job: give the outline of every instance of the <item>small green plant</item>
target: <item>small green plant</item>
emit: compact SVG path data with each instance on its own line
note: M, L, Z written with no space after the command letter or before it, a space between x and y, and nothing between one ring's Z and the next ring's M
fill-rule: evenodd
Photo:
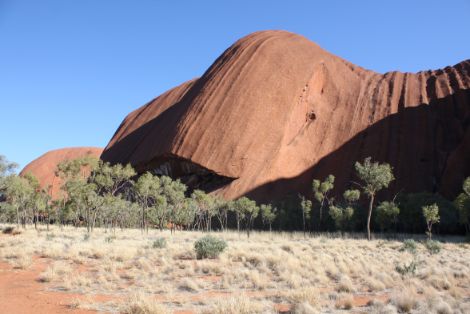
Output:
M84 235L83 241L89 241L90 237L90 233L89 235L88 233Z
M216 258L224 251L227 246L227 244L223 239L219 239L209 235L203 237L196 241L194 246L196 253L198 259L211 258Z
M167 244L167 242L165 238L161 237L155 240L152 245L153 248L158 249L166 248Z
M52 241L55 237L55 235L51 233L47 233L49 234L46 234L46 240L48 241Z
M413 254L415 254L417 251L417 243L412 239L406 239L408 240L404 240L402 247L398 250L403 251L407 251Z
M423 215L425 219L427 227L427 231L426 233L428 236L428 240L431 240L432 236L432 228L433 224L438 223L439 223L440 219L439 213L439 209L438 205L435 203L433 204L428 206L424 206L422 207Z
M432 240L429 240L424 243L424 244L426 248L430 253L431 254L437 254L440 252L441 248L440 242Z
M404 263L403 265L397 265L395 268L397 272L403 276L410 275L414 275L416 272L418 264L418 262L414 259L408 264Z
M105 238L105 242L108 243L112 243L116 238L115 236L109 236Z

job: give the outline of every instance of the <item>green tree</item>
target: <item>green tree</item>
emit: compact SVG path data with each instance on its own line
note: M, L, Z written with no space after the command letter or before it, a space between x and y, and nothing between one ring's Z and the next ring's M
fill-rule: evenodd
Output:
M32 211L32 221L33 219L35 229L37 229L37 224L39 220L39 215L43 216L48 208L49 196L47 192L42 189L38 180L33 175L28 173L24 177L29 183L32 189L32 192L28 206Z
M15 163L8 161L5 156L1 155L0 156L0 194L5 187L5 185L4 181L6 177L13 174L16 169L17 169L18 165ZM1 193L0 196L1 198Z
M254 219L258 216L259 212L259 208L256 204L256 202L246 197L241 197L233 202L231 208L235 212L236 216L237 224L237 229L240 233L240 224L243 220L245 223L248 238L250 236L250 232L253 224Z
M359 200L360 196L360 191L355 189L346 190L343 194L344 205L334 204L334 200L331 200L329 207L329 213L330 217L334 220L336 226L342 233L346 226L351 219L354 213L354 209L355 203Z
M463 192L458 195L454 202L454 204L458 210L460 223L464 225L467 233L469 233L470 231L470 177L469 177L464 180L464 181L462 186Z
M337 228L338 228L342 233L345 228L346 223L351 219L354 213L354 208L351 206L343 206L332 204L329 207L329 213L331 217L334 221Z
M5 195L6 201L10 204L16 215L16 221L18 228L21 224L24 228L26 226L27 212L33 196L34 194L34 190L30 183L30 181L26 178L15 175L11 175L6 178L5 183Z
M248 206L244 206L244 214L246 226L247 236L249 239L251 230L252 230L254 221L259 214L260 208L257 206L255 201L249 200L251 201L245 205L249 205Z
M87 233L93 230L98 212L103 204L103 200L98 193L98 185L89 178L90 173L93 177L100 165L100 161L95 156L87 155L88 156L70 160L66 160L58 164L56 171L56 176L60 177L62 181L61 190L63 191L61 209L62 223L65 223L67 218L72 215L76 225L80 224L80 218L84 214L87 226ZM74 214L70 213L74 210Z
M194 200L198 207L198 210L196 216L196 224L198 229L202 228L202 230L210 231L212 218L216 213L216 209L214 198L210 195L201 190L194 190L191 196L192 199Z
M178 180L172 180L170 177L165 176L161 177L162 194L165 198L166 202L168 206L167 210L168 216L168 221L170 224L170 229L172 233L176 228L177 226L181 226L180 222L185 222L192 217L188 215L192 213L185 211L189 208L194 208L194 206L190 207L186 206L185 198L185 194L187 187L182 183Z
M97 186L99 194L106 194L115 196L127 185L129 185L131 178L137 174L130 164L124 166L120 164L111 165L110 163L106 162L99 161L97 166L92 175L90 181L94 182Z
M0 156L0 178L2 178L10 175L13 174L18 167L18 164L8 161L5 156L1 155Z
M0 176L3 177L13 173L18 167L18 164L8 161L4 155L0 155Z
M440 219L439 212L439 208L436 203L431 205L422 207L423 215L425 219L427 227L427 231L428 239L431 240L432 236L432 225L436 223L439 223Z
M351 205L358 201L360 198L360 191L356 189L348 189L343 193L343 197L348 204Z
M301 195L299 195L299 196L301 200L301 204L300 202L302 212L303 228L304 238L306 235L306 221L309 220L310 220L311 216L312 202Z
M170 221L175 218L170 210L170 207L167 202L167 199L162 195L155 194L150 198L150 202L145 212L144 220L143 222L148 233L148 221L155 225L162 231L167 224L172 222ZM171 232L173 232L173 226L170 226Z
M230 203L225 200L221 197L215 197L214 200L215 214L220 224L221 230L223 231L227 229L228 219L228 213L230 209Z
M277 208L275 207L273 208L271 204L266 204L268 205L263 204L261 206L260 204L260 209L263 222L265 225L269 225L269 230L271 233L272 229L272 224L276 218L277 214Z
M376 217L376 222L380 225L382 230L384 230L387 224L391 222L396 224L398 216L400 213L400 208L392 201L384 201L379 204L376 209L377 214Z
M355 165L356 172L358 177L364 182L360 185L364 192L369 198L369 206L367 220L367 237L369 241L371 239L370 222L372 214L373 206L375 197L377 192L389 186L389 185L394 179L392 168L389 164L385 163L381 164L377 162L371 162L371 156L364 159L363 163L356 162Z
M172 220L174 224L180 226L184 228L188 228L194 221L195 216L197 209L197 205L191 198L187 198L182 202L182 206L179 206L176 211L173 212Z
M319 202L320 205L319 210L319 220L318 222L319 230L322 226L323 207L324 205L326 200L328 203L328 194L334 187L335 176L331 175L331 174L327 176L323 182L319 180L315 179L312 183L312 187L314 194L315 199Z
M426 232L426 226L423 221L422 207L436 203L438 205L440 217L439 228L441 232L450 233L454 233L458 231L459 217L459 213L453 202L451 202L437 193L423 192L417 193L400 193L397 197L397 203L400 204L400 212L397 225L399 232L416 233Z
M149 206L153 208L153 210L160 209L158 206L161 201L159 197L161 193L161 185L160 178L151 174L149 171L141 175L134 185L134 192L137 200L141 208L141 221L140 226L143 233L146 229L148 233L148 223L147 218ZM159 217L162 219L166 216L163 212ZM162 225L163 223L159 224Z

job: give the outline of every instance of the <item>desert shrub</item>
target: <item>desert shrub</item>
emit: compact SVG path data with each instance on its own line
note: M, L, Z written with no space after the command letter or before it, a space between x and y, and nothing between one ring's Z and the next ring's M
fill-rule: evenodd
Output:
M304 302L300 303L294 304L292 309L290 311L296 314L315 314L319 313L312 305L307 302Z
M414 292L403 290L405 291L402 291L396 295L392 296L391 301L392 304L395 305L399 312L405 313L409 313L410 312L418 306L418 301L416 296Z
M13 227L5 227L2 231L3 234L12 234L15 228Z
M306 303L310 305L311 306L317 306L319 303L319 292L316 288L312 287L303 287L295 290L291 290L287 295L288 299L291 303L296 304Z
M222 298L218 299L215 303L207 312L202 312L205 314L254 314L269 313L271 312L268 304L264 302L257 301L248 297L249 296L241 295L240 296L227 298Z
M336 308L339 309L349 310L353 308L354 304L352 295L348 294L344 295L340 295L338 299L336 300L335 305Z
M131 296L127 302L125 302L120 310L121 313L126 314L167 314L171 312L161 304L152 296L141 293L136 294Z
M336 289L339 292L352 292L354 291L354 287L349 277L347 276L342 276L339 281L337 286Z
M424 243L424 244L426 248L429 252L429 253L433 254L437 254L439 253L441 249L441 244L437 241L433 240L429 240Z
M105 242L108 243L112 243L116 238L115 236L109 236L105 238Z
M413 254L415 254L417 250L417 243L412 239L406 239L408 240L404 240L402 247L398 250L403 251L407 251Z
M55 238L55 234L51 233L47 233L49 234L46 234L46 239L47 241L51 241Z
M196 241L194 246L196 253L198 259L209 258L216 258L224 251L227 246L227 244L223 239L219 239L209 235L203 237Z
M88 233L84 235L83 241L88 241L90 238L90 233L89 235Z
M418 266L418 262L415 260L413 260L408 264L405 263L401 265L396 265L395 269L400 275L405 276L410 275L414 275L416 272Z
M167 242L165 238L162 237L155 239L152 245L153 248L158 249L166 248L167 246Z

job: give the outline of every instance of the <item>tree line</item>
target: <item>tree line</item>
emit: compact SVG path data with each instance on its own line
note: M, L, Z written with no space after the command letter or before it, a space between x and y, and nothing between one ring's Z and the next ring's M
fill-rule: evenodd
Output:
M0 220L4 222L16 222L18 227L33 223L37 229L37 223L45 224L48 228L51 223L62 225L85 226L88 232L92 232L98 226L111 229L137 227L147 232L149 228L169 228L172 232L178 229L185 229L211 231L215 220L222 231L228 228L229 214L235 217L238 232L245 230L249 237L255 219L261 215L264 223L271 229L271 225L276 217L276 209L269 204L258 204L245 196L233 201L226 201L221 197L196 190L189 193L187 186L182 183L167 176L158 176L148 172L138 176L133 166L117 164L115 166L91 156L61 162L55 171L56 177L60 178L60 194L52 198L53 185L42 189L37 179L30 174L19 176L14 173L15 164L9 162L2 156L0 160Z
M211 231L213 227L223 230L236 227L238 232L246 231L248 238L257 220L257 228L262 225L270 230L276 221L281 230L283 221L295 215L296 211L290 211L282 204L259 204L245 196L229 202L219 196L206 193L200 190L190 191L181 181L147 172L139 176L131 165L111 164L90 156L61 162L55 171L56 177L60 178L60 193L52 198L53 185L42 189L37 179L30 174L19 176L15 174L16 165L0 155L0 221L14 223L20 226L43 224L49 228L49 224L83 226L91 233L97 226L115 230L119 228L138 228L147 233L149 228L170 229L172 233L177 229ZM351 182L353 187L343 192L341 197L331 197L334 187L335 178L332 174L322 180L314 179L311 188L313 199L298 194L296 206L300 215L301 227L304 233L315 230L323 231L328 219L333 222L336 231L358 230L352 224L360 216L368 237L371 238L371 226L375 223L382 231L399 222L398 217L404 214L401 208L413 203L413 197L402 197L399 202L396 198L376 203L377 193L387 188L394 179L392 167L386 163L373 162L369 157L360 162L356 162L355 167L358 182ZM431 237L432 226L440 221L440 208L446 208L439 200L431 203L425 201L420 207L418 227L425 229ZM470 231L470 177L463 182L462 192L452 204L458 213L460 223L465 226L466 232ZM313 218L312 211L315 207L318 214ZM448 212L441 210L445 219Z

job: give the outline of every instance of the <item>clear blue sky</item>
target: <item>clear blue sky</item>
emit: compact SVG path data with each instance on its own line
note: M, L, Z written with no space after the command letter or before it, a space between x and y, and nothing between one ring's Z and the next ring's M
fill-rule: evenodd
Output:
M241 37L255 31L270 29L282 29L302 34L329 51L363 67L380 72L393 70L414 71L443 67L470 58L470 0L452 1L433 0L417 1L274 1L154 1L84 0L76 1L0 0L0 153L23 166L46 151L57 148L75 146L105 146L126 114L173 86L200 75L228 46Z

